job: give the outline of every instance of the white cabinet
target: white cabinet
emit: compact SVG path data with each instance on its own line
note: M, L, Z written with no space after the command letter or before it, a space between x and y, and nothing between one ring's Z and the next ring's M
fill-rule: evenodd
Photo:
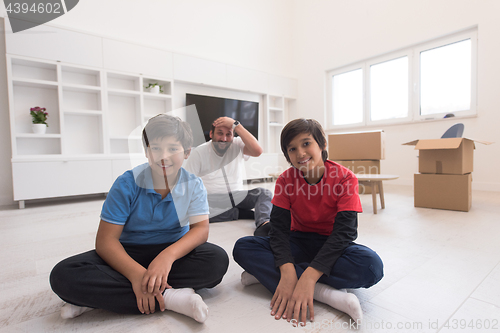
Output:
M110 160L68 160L64 161L35 161L13 162L12 166L14 186L14 200L26 200L44 198L99 193L103 193L107 192L112 184L112 168Z
M208 85L222 87L227 87L226 70L226 64L189 56L177 54L174 54L174 79L182 81Z
M102 42L103 46L103 64L104 68L111 70L135 73L171 78L173 77L172 67L173 61L173 55L169 52L153 48L136 45L129 43L103 38Z
M237 66L227 65L227 86L236 89L245 91L258 92L262 92L267 91L268 87L268 74L261 72L253 70L242 68Z
M91 35L43 25L32 28L27 33L12 33L9 22L5 22L6 34L6 49L8 54L32 57L36 53L36 57L42 59L59 61L82 65L86 66L99 67L103 66L102 56L103 52L102 47L102 38Z

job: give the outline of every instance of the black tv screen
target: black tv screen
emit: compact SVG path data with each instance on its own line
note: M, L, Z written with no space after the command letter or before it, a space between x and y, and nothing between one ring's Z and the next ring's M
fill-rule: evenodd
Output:
M196 108L203 132L204 137L200 137L197 133L193 133L194 137L193 147L210 140L210 136L209 135L213 121L219 117L226 116L237 120L253 135L258 139L259 111L259 103L257 102L239 100L192 94L186 93L186 106L194 104ZM190 122L189 116L187 121Z

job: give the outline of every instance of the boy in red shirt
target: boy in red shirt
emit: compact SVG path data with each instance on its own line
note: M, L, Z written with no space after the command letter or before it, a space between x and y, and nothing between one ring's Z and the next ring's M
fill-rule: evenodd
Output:
M288 162L293 166L280 175L276 183L271 216L271 228L270 237L245 237L238 240L233 251L234 260L245 270L242 275L242 283L247 285L258 281L273 293L271 304L272 309L271 314L277 319L283 318L295 325L299 322L305 326L307 310L309 307L311 321L314 320L313 298L346 313L359 324L362 318L362 312L359 301L355 295L338 289L367 288L377 283L383 276L383 263L375 252L367 247L353 242L357 237L357 212L363 212L358 194L358 181L354 174L346 168L327 159L326 140L322 127L317 121L310 119L296 119L286 125L281 134L281 148Z

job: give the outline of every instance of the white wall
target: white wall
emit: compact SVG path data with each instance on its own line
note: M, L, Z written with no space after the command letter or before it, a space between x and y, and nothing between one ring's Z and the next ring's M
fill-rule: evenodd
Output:
M295 0L296 7L295 34L294 42L297 61L298 94L297 111L291 118L302 116L313 117L325 123L325 71L360 60L421 42L472 26L478 25L478 117L469 119L460 119L465 125L465 137L497 142L491 146L476 145L473 178L473 189L500 191L500 174L497 167L500 163L500 98L500 45L498 41L500 30L498 15L500 11L500 0L389 0L311 1ZM401 178L394 183L413 185L413 174L417 172L417 152L408 146L401 146L402 143L421 138L439 138L445 130L459 120L451 120L402 125L382 126L387 134L386 160L382 161L381 168L382 173L398 174Z
M75 9L49 23L59 26L125 40L140 44L164 48L168 50L258 70L274 74L289 76L293 70L291 21L293 4L286 0L140 0L85 0L79 2Z

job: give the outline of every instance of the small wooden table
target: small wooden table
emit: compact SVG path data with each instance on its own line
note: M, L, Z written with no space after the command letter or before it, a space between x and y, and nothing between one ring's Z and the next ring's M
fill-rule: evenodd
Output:
M377 215L377 206L376 193L378 188L380 196L381 208L384 209L385 205L383 187L382 181L387 180L394 180L400 177L396 175L374 174L356 174L357 180L358 178L358 183L367 186L371 187L372 194L373 208L373 213Z

